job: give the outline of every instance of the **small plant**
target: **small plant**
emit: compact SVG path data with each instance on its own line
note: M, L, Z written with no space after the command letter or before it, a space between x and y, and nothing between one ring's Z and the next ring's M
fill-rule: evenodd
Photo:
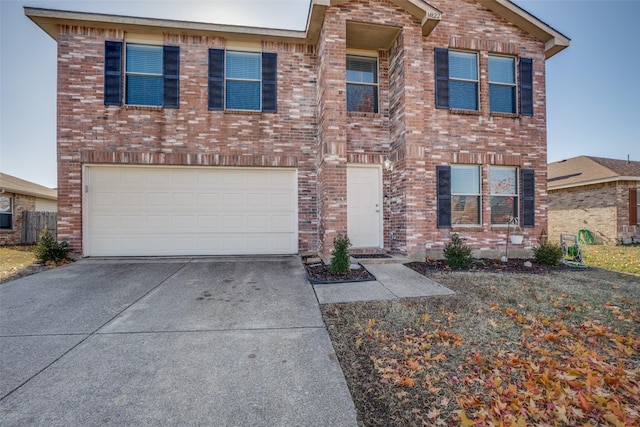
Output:
M553 266L558 266L563 258L563 251L560 244L549 242L548 237L545 230L543 230L538 239L538 245L533 247L534 257L535 262L539 264Z
M334 239L334 249L332 253L331 266L331 271L341 273L346 273L349 271L350 263L350 257L348 249L351 244L349 238L340 234Z
M471 250L457 234L452 234L450 241L446 246L444 250L444 255L448 266L452 269L469 269L473 262Z
M34 251L34 254L39 263L60 263L68 260L68 256L71 250L66 242L56 242L51 235L46 226L41 232L39 236L39 241Z

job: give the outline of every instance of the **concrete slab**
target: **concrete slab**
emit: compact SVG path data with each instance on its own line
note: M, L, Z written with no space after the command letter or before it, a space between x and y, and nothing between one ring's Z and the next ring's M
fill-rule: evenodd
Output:
M71 348L88 336L86 335L54 335L46 336L0 337L0 399L8 394L62 356Z
M325 327L312 288L308 283L299 257L249 258L237 258L233 261L222 259L192 260L188 267L175 274L123 313L99 332L182 331L248 329L300 327Z
M401 264L369 264L365 266L383 285L387 289L399 298L430 296L435 295L449 295L454 293L453 291Z
M385 300L398 298L378 281L369 281L367 282L351 282L345 283L323 284L314 285L314 289L319 303L324 304L340 303L375 300Z
M271 426L303 425L308 426L356 426L356 412L325 328L301 328L303 329L204 332L99 334L92 336L43 373L0 403L0 415L4 426L41 425L56 426L105 425L174 425Z
M188 262L184 260L150 264L139 264L123 262L108 262L99 264L80 261L0 285L0 336L63 334L87 334L93 332L141 297L175 273Z

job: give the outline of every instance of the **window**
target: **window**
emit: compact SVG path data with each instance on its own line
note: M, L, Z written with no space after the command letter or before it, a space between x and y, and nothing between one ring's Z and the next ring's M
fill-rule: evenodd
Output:
M264 53L232 51L227 51L216 49L209 49L209 99L208 104L210 110L235 110L273 112L277 112L277 55L273 53Z
M478 76L477 55L473 53L449 51L449 108L471 110L478 110Z
M346 60L347 68L346 80L347 82L347 111L360 112L378 113L378 67L377 58L369 57L348 55Z
M7 196L0 196L0 229L7 230L12 230L13 226L12 218L13 216L13 209L12 198Z
M128 105L155 106L161 106L165 108L179 108L179 47L136 44L126 44L124 82L125 96L124 103ZM122 105L123 101L122 96L122 53L122 42L105 41L104 99L105 105Z
M473 53L454 51L436 47L434 51L435 75L435 98L436 108L449 109L479 110L479 99L478 90L479 86L477 54ZM519 57L519 80L515 75L515 58L496 56L489 56L489 95L490 111L497 112L518 113L516 103L517 95L519 91L519 114L523 116L533 116L533 62L531 58Z
M489 56L489 86L490 108L490 112L512 113L516 114L516 91L515 68L515 59L511 57L493 56Z
M480 167L471 165L456 165L451 167L451 223L465 225L480 225Z
M126 44L126 84L125 88L126 98L126 104L133 105L142 105L161 106L163 99L163 77L162 68L163 50L161 46Z
M507 224L511 218L518 217L518 189L517 168L513 167L491 167L490 172L491 215L491 224Z

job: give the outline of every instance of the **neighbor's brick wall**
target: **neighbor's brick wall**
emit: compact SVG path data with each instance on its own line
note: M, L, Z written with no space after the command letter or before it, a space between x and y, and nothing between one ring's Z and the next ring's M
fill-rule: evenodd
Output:
M23 216L23 212L31 211L35 211L36 199L35 197L26 195L11 193L4 193L1 195L11 197L13 201L13 215L12 219L13 223L13 230L0 230L0 245L19 244L22 242L22 233L24 220Z
M82 243L82 164L87 163L102 163L225 166L293 167L298 169L299 198L299 250L315 250L318 245L316 123L316 47L303 44L263 42L263 50L278 53L278 113L207 111L207 82L208 48L223 48L226 40L218 38L164 34L164 43L180 46L180 109L168 109L152 107L105 106L103 100L104 40L124 40L125 34L121 31L63 26L59 28L58 53L58 138L59 238L68 241L74 250L80 252Z
M561 234L569 234L576 235L579 229L586 228L595 236L597 244L615 244L617 239L617 210L616 205L618 192L615 183L607 183L557 190L549 191L549 210L548 214L549 232L549 239L553 241L559 241Z

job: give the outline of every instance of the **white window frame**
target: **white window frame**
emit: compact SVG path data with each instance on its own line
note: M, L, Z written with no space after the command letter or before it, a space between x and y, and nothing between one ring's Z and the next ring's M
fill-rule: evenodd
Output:
M452 227L478 226L482 226L482 168L478 165L455 164L450 166L451 176L451 223ZM477 222L462 223L460 222L456 223L454 220L454 212L456 212L456 208L457 202L454 202L454 197L465 197L465 204L466 202L466 197L473 197L477 199L477 203L478 215ZM478 173L478 186L477 193L458 193L454 192L454 175L456 168L457 170L468 169L475 169Z
M13 231L14 229L14 197L7 195L0 195L0 197L8 199L9 203L9 210L7 211L0 211L0 215L7 215L11 217L11 227L9 228L1 228L0 231Z
M505 86L513 88L514 97L513 101L514 105L514 110L505 114L518 114L518 94L517 73L516 69L517 67L517 63L516 58L512 56L500 55L489 55L488 62L487 61L488 66L487 75L488 76L489 90L490 91L492 85L499 86ZM490 63L492 57L508 58L513 61L513 83L495 82L490 80ZM489 108L490 112L505 113L492 110L491 105L491 97L489 94Z
M478 52L474 51L454 50L449 50L449 56L453 53L459 53L473 55L475 56L476 74L477 78L475 80L471 79L467 79L456 77L451 77L451 68L449 71L449 82L460 82L475 83L476 87L476 91L475 98L477 109L466 109L459 107L451 107L451 96L449 99L450 108L455 110L476 111L481 111L480 94L480 70L479 57Z
M162 85L164 84L163 80L164 76L163 71L164 64L162 62L162 56L160 66L161 71L160 74L155 73L127 72L127 63L128 59L127 50L127 46L131 45L142 46L150 46L159 48L162 52L162 44L150 43L139 41L127 41L124 45L124 50L123 54L124 58L124 85L123 92L125 105L133 106L156 107L162 107L163 105L162 99L160 105L152 104L132 104L128 102L128 95L127 91L128 85L128 76L135 76L158 77L160 80Z
M224 70L224 110L235 111L239 111L258 112L262 111L262 77L263 73L262 68L262 52L258 52L250 50L227 49L224 53L225 57ZM249 109L229 108L227 104L227 81L238 82L259 82L259 91L258 93L259 109ZM227 72L227 56L230 52L232 54L236 53L257 55L259 59L259 64L258 68L259 74L259 79L246 79L228 77Z
M515 166L491 166L489 169L489 177L491 218L491 226L507 226L508 222L493 222L493 197L514 198L515 210L513 217L519 217L520 211L520 191L519 168ZM493 180L493 171L497 169L508 170L513 170L514 174L515 184L514 186L516 193L498 193L494 192Z
M351 52L347 52L345 63L345 66L349 57L357 58L357 57L375 60L376 74L375 76L376 78L374 83L369 83L355 82L349 81L345 75L346 85L353 85L366 86L373 87L376 93L376 100L375 111L367 112L362 113L378 114L380 111L380 96L379 83L380 79L379 56L372 54L367 54ZM349 102L347 97L347 111L353 113L357 113L361 111L353 111L349 110ZM346 94L348 98L348 89Z

